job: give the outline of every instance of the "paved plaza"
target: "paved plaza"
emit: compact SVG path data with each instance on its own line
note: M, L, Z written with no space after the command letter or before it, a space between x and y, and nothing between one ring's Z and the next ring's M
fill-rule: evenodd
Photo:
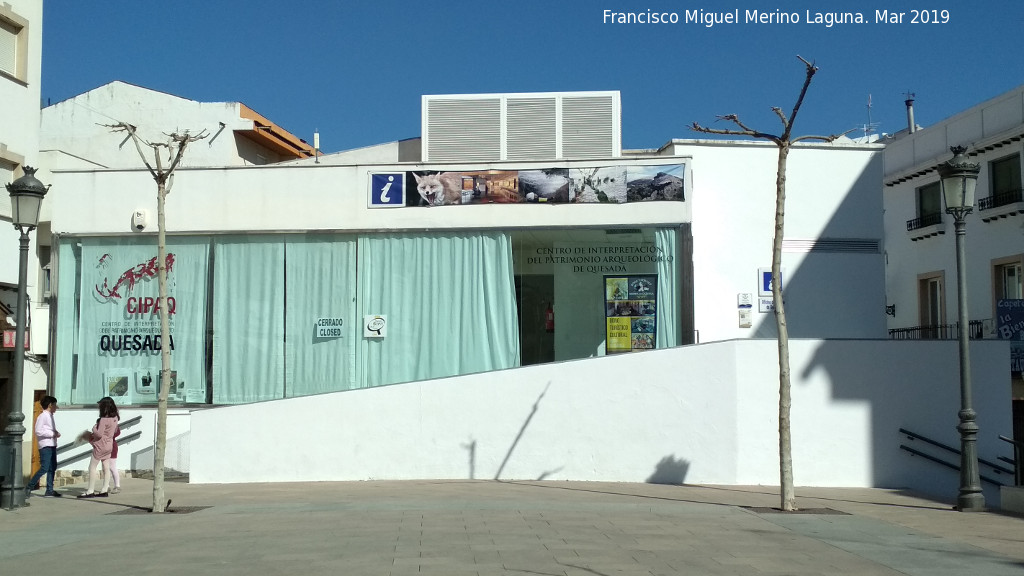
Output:
M206 485L167 482L171 514L155 515L142 511L151 505L152 481L126 478L123 492L108 498L76 499L83 486L65 487L63 499L32 497L27 508L0 511L0 564L5 574L295 574L487 576L498 575L620 576L703 575L1024 575L1024 518L991 512L967 514L952 510L950 504L889 490L798 488L798 505L815 513L779 514L777 490L769 487L681 486L592 482L450 480L272 484Z

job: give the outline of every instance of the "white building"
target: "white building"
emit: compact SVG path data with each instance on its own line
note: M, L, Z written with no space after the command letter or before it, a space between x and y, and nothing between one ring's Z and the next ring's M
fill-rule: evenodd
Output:
M167 205L174 347L168 464L201 482L451 477L552 478L771 484L777 482L775 325L763 271L771 265L776 149L771 144L677 139L656 150L621 151L618 92L425 96L422 138L270 166L198 157L179 168ZM793 354L797 483L822 485L907 486L946 491L932 469L899 452L898 426L945 430L939 412L919 410L923 390L956 374L950 343L892 343L885 340L881 145L800 145L790 154L783 279ZM44 147L54 170L50 203L56 270L50 389L68 405L61 421L87 426L100 396L115 395L127 420L140 415L139 437L124 446L126 469L150 467L160 343L155 340L155 226L133 227L133 213L156 214L154 182L125 151L101 159L88 156L116 149L123 137L95 128L97 115L136 124L141 132L242 130L203 105L116 83L44 110ZM193 114L160 121L150 112L177 100ZM979 390L978 401L995 420L1010 418L988 402L998 395ZM1006 345L993 342L976 350L980 358L1000 357ZM984 366L977 368L997 389L1009 380ZM956 404L953 384L949 393L930 396L933 405ZM52 129L85 114L74 135ZM205 155L218 141L201 140L189 150ZM982 453L989 456L1001 446L983 439ZM922 358L942 358L922 373ZM325 445L337 458L317 456ZM270 467L260 454L278 454ZM896 384L907 394L891 398Z
M0 183L7 184L22 176L26 166L42 168L35 176L49 184L49 174L39 162L39 124L42 36L42 3L35 0L8 0L0 4L0 100L3 104L0 108ZM25 417L23 424L29 431L25 437L27 448L23 450L23 468L28 473L32 457L31 430L36 402L31 390L46 390L47 381L45 356L48 332L46 311L43 301L47 290L45 273L40 270L39 261L48 258L49 228L44 223L31 237L29 254L27 339L29 346L26 352L21 412ZM13 374L13 351L16 317L20 233L11 224L11 205L7 189L0 191L0 314L0 325L6 337L0 352L0 430L6 428L11 410L9 385Z
M763 269L770 267L776 148L769 144L675 140L656 151L621 154L617 92L425 97L421 163L343 164L333 159L267 166L212 166L200 159L178 169L166 216L178 267L174 338L179 354L177 402L193 405L242 403L596 356L612 351L775 335L774 320L764 299ZM52 229L59 246L54 391L74 404L91 404L119 381L127 404L152 402L159 356L152 335L154 228L134 228L132 214L155 214L155 196L148 172L111 160L82 167L87 150L102 150L95 114L120 119L138 109L147 118L169 97L120 84L110 89L132 90L129 109L120 112L108 89L44 110L44 126L60 126L84 108L76 152L65 152L56 132L43 131L55 176ZM801 146L792 154L783 278L793 338L878 338L884 336L880 201L875 190L881 168L879 147L854 145ZM601 289L606 277L656 276L650 295L614 305ZM416 315L416 334L405 327L382 342L363 339L358 319L373 314L390 315L392 323ZM346 328L334 342L303 341L319 318L343 318ZM191 131L212 133L218 115L174 120L176 130L192 119ZM622 308L625 340L608 340L615 327L608 306ZM466 262L444 260L477 241L487 245L464 255ZM123 309L119 317L95 307L115 302ZM439 257L418 277L409 267ZM130 362L109 353L132 346ZM450 266L500 266L450 273ZM400 254L425 250L412 261L396 260ZM418 193L432 180L440 193ZM376 198L380 187L392 188L389 199ZM111 150L123 136L106 134ZM557 328L544 325L549 308ZM271 364L254 362L252 351Z
M40 143L48 165L70 168L97 169L134 168L142 166L138 151L125 132L112 132L111 126L123 123L136 127L140 136L149 142L160 143L166 141L167 134L188 132L193 135L204 134L205 138L190 148L183 158L183 167L224 167L271 164L315 156L312 146L240 102L202 103L118 81L114 81L69 99L46 107L41 114Z
M1021 181L1024 131L1024 85L928 127L906 134L885 146L885 235L887 304L895 309L888 321L889 330L898 338L955 338L958 306L955 236L952 216L947 215L941 197L937 166L953 157L949 147L965 146L972 162L980 164L975 209L966 219L966 250L967 306L972 338L1001 338L1019 341L1024 337L1022 266L1024 259L1024 206ZM1012 362L1007 365L1013 377L1014 437L1024 441L1024 381L1021 377L1023 350L1015 343ZM999 435L1011 436L1011 430L998 430Z

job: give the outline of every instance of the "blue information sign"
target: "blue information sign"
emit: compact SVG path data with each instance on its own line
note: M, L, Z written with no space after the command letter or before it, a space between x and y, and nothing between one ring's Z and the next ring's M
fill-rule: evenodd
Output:
M758 268L759 283L758 292L759 296L772 296L772 272L771 268ZM780 270L780 281L784 280L784 270Z
M377 173L371 174L370 207L401 207L405 205L405 173Z

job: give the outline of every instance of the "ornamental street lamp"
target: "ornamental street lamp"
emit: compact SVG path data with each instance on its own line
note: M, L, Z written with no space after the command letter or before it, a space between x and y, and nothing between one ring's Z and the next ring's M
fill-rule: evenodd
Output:
M958 326L961 406L957 428L961 437L960 483L957 506L960 511L983 511L985 507L984 495L981 488L976 444L978 429L972 404L969 347L969 331L966 290L965 247L966 226L965 218L973 209L976 184L980 168L979 164L969 162L963 146L950 147L953 158L938 166L947 213L954 217L955 232L959 322Z
M23 425L25 417L21 410L22 401L24 366L24 351L26 320L27 273L29 238L28 233L38 225L41 203L50 186L42 183L35 176L36 169L25 165L24 175L6 186L11 198L12 214L12 223L20 232L19 279L16 312L16 324L13 377L10 388L11 408L5 433L11 443L12 461L10 480L4 479L4 491L0 505L9 508L25 506L25 496L22 460L23 437L26 431Z

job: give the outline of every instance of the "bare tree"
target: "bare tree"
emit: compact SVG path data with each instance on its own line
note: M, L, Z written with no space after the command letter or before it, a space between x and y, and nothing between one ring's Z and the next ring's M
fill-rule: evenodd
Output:
M831 142L842 135L792 137L792 128L817 67L801 57L797 56L806 66L806 74L803 86L788 118L780 107L772 107L773 111L781 121L783 128L781 136L754 130L745 125L736 114L718 116L719 120L730 121L740 129L713 129L694 122L691 129L702 133L745 136L772 141L778 148L775 221L772 260L772 292L778 337L780 395L779 400L779 427L781 507L784 511L796 511L796 503L793 476L790 416L791 406L791 390L788 335L782 291L781 273L782 246L784 235L785 194L787 159L793 143L810 140Z
M171 365L171 356L169 326L169 312L167 302L167 267L165 209L165 198L171 187L171 178L175 169L179 166L188 144L206 137L205 129L195 136L187 132L168 134L167 142L148 142L139 137L135 126L123 122L113 125L107 125L113 132L125 132L129 134L141 158L157 185L157 200L158 242L157 271L159 291L159 309L161 328L161 365L157 420L157 436L154 449L153 513L165 512L164 491L164 464L165 460L167 403L170 385ZM143 147L149 147L154 163L149 162ZM164 169L162 159L163 152L167 154L169 165Z

